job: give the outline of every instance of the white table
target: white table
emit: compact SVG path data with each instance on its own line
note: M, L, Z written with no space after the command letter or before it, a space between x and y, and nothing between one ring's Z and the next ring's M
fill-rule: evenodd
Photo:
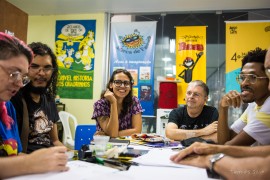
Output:
M168 148L151 148L143 146L131 145L137 149L147 149L150 151L144 155L134 159L134 161L139 163L139 166L131 166L128 171L121 171L103 166L98 165L81 161L71 161L67 163L70 168L70 170L66 172L61 172L40 174L21 176L9 179L16 180L27 180L31 179L48 180L63 180L61 179L70 180L84 180L88 179L93 180L101 180L109 178L111 180L163 180L173 180L186 179L199 180L208 179L207 174L205 169L197 168L189 166L184 166L175 164L169 160L169 157L176 152L174 152Z

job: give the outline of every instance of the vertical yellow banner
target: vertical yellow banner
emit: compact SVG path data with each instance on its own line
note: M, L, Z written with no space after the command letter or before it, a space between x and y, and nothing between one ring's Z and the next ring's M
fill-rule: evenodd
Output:
M240 87L236 80L236 76L240 71L242 61L241 61L248 51L253 50L257 47L259 47L263 49L267 49L270 45L270 22L268 21L231 21L226 23L226 92L232 90L236 90L240 91Z
M201 80L206 82L206 26L180 26L176 28L176 79L182 81L178 85L178 104L185 104L184 97L185 99L185 94L188 83L193 80Z

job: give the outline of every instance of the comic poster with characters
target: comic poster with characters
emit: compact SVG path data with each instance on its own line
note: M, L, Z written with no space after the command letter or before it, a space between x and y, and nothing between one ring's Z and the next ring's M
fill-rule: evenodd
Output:
M133 95L138 97L144 110L143 115L154 116L154 96L153 98L154 90L154 62L156 31L156 22L115 22L111 24L110 61L110 75L116 69L121 67L129 71L134 79L133 91Z
M201 80L206 82L206 26L180 26L176 28L176 79L181 82L177 84L178 104L185 104L185 100L184 100L188 83L194 80Z
M82 99L92 99L93 95L93 88L95 52L95 42L96 24L96 20L60 20L56 22L55 49L55 53L57 57L57 62L59 69L58 83L57 84L58 89L58 93L61 98Z

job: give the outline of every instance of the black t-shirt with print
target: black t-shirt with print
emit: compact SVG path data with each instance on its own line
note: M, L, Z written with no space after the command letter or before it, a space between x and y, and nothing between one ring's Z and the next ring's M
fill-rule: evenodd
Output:
M196 129L201 129L207 126L213 122L218 120L218 112L216 108L214 107L205 105L201 113L198 117L193 118L189 116L187 111L187 107L185 104L185 106L174 109L171 112L170 111L168 123L169 122L175 123L178 127L180 129L185 129L189 130Z
M29 118L29 131L27 153L31 153L33 151L41 148L53 146L50 135L50 131L52 130L54 123L56 123L59 119L59 117L55 102L52 100L48 100L48 98L43 94L40 98L40 102L38 103L34 102L31 97L26 97L25 99L27 106ZM18 128L21 136L23 117L23 106L21 98L19 94L12 98L12 102L16 110L17 114L18 124Z

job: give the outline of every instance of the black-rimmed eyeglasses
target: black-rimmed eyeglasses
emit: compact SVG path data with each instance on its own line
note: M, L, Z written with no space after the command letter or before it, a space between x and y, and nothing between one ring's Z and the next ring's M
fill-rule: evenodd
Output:
M113 82L116 87L121 87L123 83L124 87L130 87L131 86L131 82L129 81L128 81L114 80Z

